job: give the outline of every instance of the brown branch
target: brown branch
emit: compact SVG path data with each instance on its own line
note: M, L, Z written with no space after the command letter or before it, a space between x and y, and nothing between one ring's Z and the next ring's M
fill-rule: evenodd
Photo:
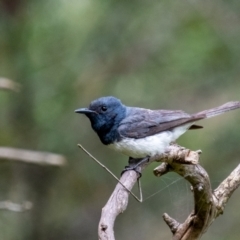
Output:
M20 90L20 84L17 83L11 80L6 78L0 77L0 89L3 90L9 90L17 92L21 91Z
M173 235L173 239L189 239L193 240L199 238L208 226L209 221L211 224L212 214L215 208L213 203L212 192L209 178L205 170L199 165L194 165L178 164L174 163L170 165L172 170L183 177L188 181L189 181L192 186L194 197L195 205L194 210L189 217L192 221L186 221L189 223L180 224L178 228ZM155 175L158 171L157 167L154 171Z
M195 207L184 223L180 223L165 213L163 217L173 234L173 240L192 240L199 239L208 228L217 216L222 213L225 206L232 193L240 184L240 165L225 179L213 193L212 192L210 181L207 173L198 163L200 151L192 151L176 145L171 145L165 153L160 156L153 156L148 163L140 167L140 170L142 170L153 161L159 161L164 162L158 167L154 169L154 174L159 177L166 174L170 171L174 171L189 181L193 188ZM114 240L114 223L117 216L121 213L126 210L128 202L129 193L121 184L117 184L116 188L103 208L98 230L99 238L101 240ZM133 171L129 171L124 173L120 180L130 191L137 180L137 174Z
M65 164L66 160L64 156L62 155L45 152L34 151L28 150L19 149L8 147L0 147L0 159L18 161L28 163L42 165L46 165L61 166Z
M175 234L177 230L179 227L180 223L176 221L176 220L172 218L166 213L164 213L163 216L163 218L166 223L169 227L172 233Z
M184 223L179 225L177 230L174 231L173 238L175 240L190 240L199 239L202 235L208 228L211 224L219 215L223 213L224 207L234 191L239 187L240 183L240 164L233 171L219 186L212 194L212 192L209 178L205 170L199 165L171 164L171 168L167 168L177 173L183 177L191 183L194 194L194 198L195 204L194 211L192 212ZM168 167L159 165L154 171L155 175L161 175L163 169ZM173 233L171 226L177 220L173 220L173 223L168 224ZM162 165L166 165L164 162Z

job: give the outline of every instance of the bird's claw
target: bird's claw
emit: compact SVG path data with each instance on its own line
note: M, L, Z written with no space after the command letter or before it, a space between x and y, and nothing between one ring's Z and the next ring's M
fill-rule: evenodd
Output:
M124 169L121 173L121 177L123 173L127 171L132 170L136 172L137 173L138 173L139 178L142 176L140 165L145 163L148 162L150 157L148 156L144 157L146 158L135 158L129 157L129 164L127 167L126 165Z
M121 172L121 176L127 171L131 170L135 171L138 175L138 178L141 178L142 174L139 170L138 166L125 166L124 170Z

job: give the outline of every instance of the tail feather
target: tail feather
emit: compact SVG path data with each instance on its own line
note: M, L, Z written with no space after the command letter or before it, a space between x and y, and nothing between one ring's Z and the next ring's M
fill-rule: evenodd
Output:
M236 102L229 102L225 104L218 107L207 110L201 111L203 112L199 112L193 115L197 116L200 115L205 115L206 117L204 118L209 118L214 117L218 115L222 114L228 111L234 110L240 108L240 102L238 101L234 101Z

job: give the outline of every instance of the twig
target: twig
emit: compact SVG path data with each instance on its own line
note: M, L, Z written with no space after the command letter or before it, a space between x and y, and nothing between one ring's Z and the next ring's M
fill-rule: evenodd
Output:
M82 149L87 155L97 163L109 173L124 189L125 187L125 190L131 194L137 201L142 202L142 193L140 185L140 181L138 181L139 187L140 198L139 196L139 198L132 192L130 188L129 188L119 179L104 165L92 155L80 144L78 144L78 147ZM133 172L137 173L134 171L133 171ZM138 178L136 179L138 180Z
M163 218L166 223L169 227L172 233L175 234L177 230L179 227L180 223L176 221L176 220L172 218L166 213L164 213L163 216Z
M8 147L0 147L0 159L7 160L5 159L10 160L24 162L34 164L42 165L46 165L61 166L65 164L66 160L64 156L62 155L45 152L34 151L28 150L19 149Z

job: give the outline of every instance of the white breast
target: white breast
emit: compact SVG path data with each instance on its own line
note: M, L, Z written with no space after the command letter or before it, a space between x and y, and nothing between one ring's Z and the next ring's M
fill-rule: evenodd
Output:
M192 123L177 127L170 131L166 131L150 136L143 138L138 139L130 138L123 138L121 141L108 145L109 147L126 155L135 158L142 158L148 156L153 156L157 154L161 154L164 153L169 144L174 141L189 129L189 127L194 123Z

